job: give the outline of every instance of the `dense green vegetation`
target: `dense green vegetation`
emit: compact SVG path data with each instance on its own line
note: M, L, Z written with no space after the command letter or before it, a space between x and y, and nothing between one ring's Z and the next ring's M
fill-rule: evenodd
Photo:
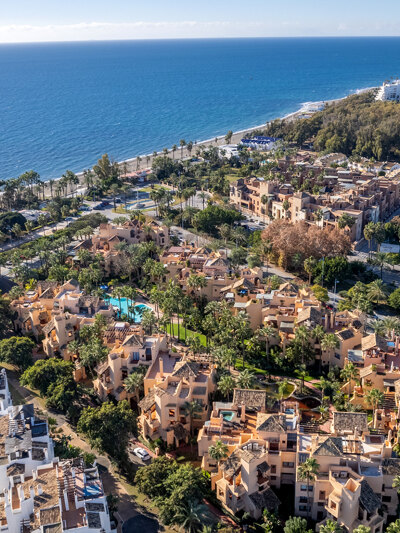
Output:
M290 122L278 120L270 124L266 131L268 135L282 137L287 141L296 143L300 145L309 139L314 138L314 149L323 152L340 152L350 156L373 158L379 160L400 158L400 106L393 102L387 102L375 101L374 92L366 92L329 105L323 111L316 113L310 118Z

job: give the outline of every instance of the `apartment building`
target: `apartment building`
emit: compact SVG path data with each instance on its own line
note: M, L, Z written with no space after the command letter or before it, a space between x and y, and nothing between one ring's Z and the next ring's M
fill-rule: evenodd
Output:
M160 352L150 367L144 379L144 388L145 396L139 404L140 411L139 422L140 431L144 438L156 439L161 437L167 444L178 446L187 441L192 427L201 427L207 418L209 410L209 398L215 389L215 367L207 361L207 357L193 360L174 352ZM192 420L186 408L187 404L195 401L199 407Z
M36 417L32 403L13 407L8 387L7 375L3 368L0 373L0 530L9 532L36 533L60 533L64 532L79 533L110 533L115 530L111 527L107 502L97 468L85 468L81 458L65 461L55 458L53 442L49 434L47 421Z
M321 167L319 171L313 168L299 170L295 162L282 164L279 169L287 179L287 183L283 185L278 181L272 180L267 181L262 178L241 179L231 185L230 200L240 210L250 215L254 215L268 219L286 219L292 222L304 221L321 227L328 226L339 228L347 234L353 243L363 238L363 228L369 222L384 220L400 206L400 186L398 180L380 176L366 175L350 171L329 168L329 174L321 174L321 168L326 171L326 167ZM307 180L309 189L313 187L318 189L317 193L302 191L295 192L290 182L294 178L299 186ZM340 228L340 220L343 215L348 215L354 220L353 224Z
M141 366L148 367L156 360L160 353L168 353L166 336L158 334L151 336L144 335L142 328L122 322L116 322L109 325L105 333L105 341L108 346L112 346L106 361L98 365L96 369L97 378L93 382L93 386L100 399L104 401L111 395L118 401L126 399L130 400L135 399L133 394L127 392L124 386L124 380Z

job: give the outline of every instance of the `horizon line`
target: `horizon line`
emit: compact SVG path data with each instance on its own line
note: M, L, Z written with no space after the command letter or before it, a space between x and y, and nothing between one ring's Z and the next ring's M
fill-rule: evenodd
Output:
M26 45L55 44L103 43L110 42L132 42L165 41L196 41L219 40L245 40L252 39L256 40L269 39L274 40L283 39L287 40L294 39L391 39L396 38L400 39L400 35L315 35L311 36L307 35L293 36L249 36L227 37L173 37L155 38L151 37L147 38L132 38L94 39L60 40L26 41L0 41L0 45Z

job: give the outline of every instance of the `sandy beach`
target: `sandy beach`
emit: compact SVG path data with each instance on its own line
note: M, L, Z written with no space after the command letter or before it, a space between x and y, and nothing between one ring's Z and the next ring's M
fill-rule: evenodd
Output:
M331 104L345 99L354 94L359 94L376 88L371 86L369 88L361 89L354 93L340 98L315 102L307 102L299 109L282 117L278 117L268 122L245 129L233 132L230 144L238 144L245 135L254 131L266 128L267 125L275 120L295 120L311 112L306 110L311 106L315 106ZM194 143L190 154L185 145L182 150L179 145L173 155L171 148L168 149L168 157L177 161L195 156L197 150L211 146L215 147L227 144L225 140L225 134ZM153 153L149 154L141 155L125 160L118 162L121 166L125 164L128 172L133 172L139 170L143 170L151 168L154 158ZM76 174L83 186L83 171ZM50 196L50 187L46 185L45 192L46 196ZM157 156L163 156L163 150L157 152ZM139 164L138 157L140 158ZM59 178L54 181L58 181Z

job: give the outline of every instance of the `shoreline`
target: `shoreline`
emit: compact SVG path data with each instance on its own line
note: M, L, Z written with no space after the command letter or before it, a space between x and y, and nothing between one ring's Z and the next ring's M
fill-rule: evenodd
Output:
M306 109L324 104L327 105L341 101L355 94L361 94L377 88L378 87L366 87L368 88L358 89L342 97L328 100L312 101L302 103L300 108L281 117L277 117L262 124L239 130L233 132L230 144L237 144L245 134L268 127L266 126L276 120L295 120L299 118L303 115L316 113ZM194 156L193 152L199 148L210 146L216 147L226 144L225 138L225 134L193 143L192 153L190 155L185 145L182 151L180 146L177 146L176 154L172 154L172 149L168 147L167 157L177 161L183 160ZM153 161L153 152L146 154L139 154L135 157L123 160L117 162L119 166L127 164L127 172L131 173L150 169ZM76 173L80 181L78 188L82 186L83 171ZM49 180L45 180L45 194L51 190L48 184ZM157 157L163 155L163 151L157 151ZM62 177L53 179L55 185ZM138 157L141 160L137 166Z

